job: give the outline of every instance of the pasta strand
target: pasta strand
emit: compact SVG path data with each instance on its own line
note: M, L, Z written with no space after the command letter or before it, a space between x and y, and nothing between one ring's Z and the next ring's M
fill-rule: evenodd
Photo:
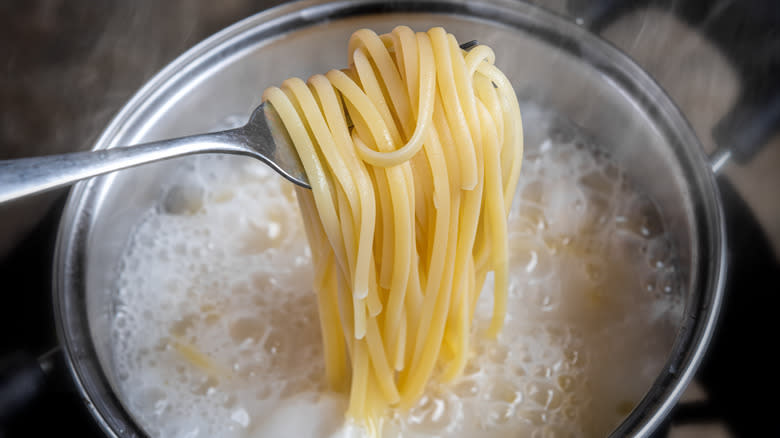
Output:
M379 434L388 409L409 409L418 402L431 378L447 381L458 377L469 359L475 308L488 272L494 272L493 313L487 336L498 336L505 318L508 283L507 217L521 168L523 143L519 103L510 82L494 64L496 55L488 46L478 46L467 52L460 49L454 36L439 27L420 33L400 25L384 36L365 29L354 32L348 43L349 68L312 76L306 83L294 77L266 90L262 97L275 107L298 152L313 190L296 189L312 256L328 386L350 396L347 416L361 423L370 434Z

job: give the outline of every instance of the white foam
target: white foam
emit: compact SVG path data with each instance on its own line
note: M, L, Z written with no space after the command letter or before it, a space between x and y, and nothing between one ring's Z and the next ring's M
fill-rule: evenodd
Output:
M159 206L144 217L125 251L117 284L117 307L112 326L114 371L121 388L120 398L151 436L169 437L313 436L340 438L363 436L360 427L343 424L345 397L324 392L324 367L309 253L292 187L259 163L237 158L198 157L177 176ZM445 386L432 381L423 399L408 413L392 412L385 425L385 437L482 436L605 436L645 393L665 361L681 310L680 291L676 284L674 256L651 202L635 191L616 167L575 132L555 128L551 134L528 140L521 181L510 219L511 278L508 322L497 341L486 341L478 335L491 314L490 294L482 294L474 338L474 354L461 378ZM540 127L548 116L526 110L523 119Z

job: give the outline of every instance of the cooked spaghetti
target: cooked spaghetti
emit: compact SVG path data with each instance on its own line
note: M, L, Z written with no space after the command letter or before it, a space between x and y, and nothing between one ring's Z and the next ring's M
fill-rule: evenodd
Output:
M328 382L333 390L350 392L349 416L376 431L378 420L390 405L409 409L419 398L438 363L443 381L458 377L466 363L474 308L488 273L494 271L493 314L487 336L496 336L505 318L508 274L507 217L521 168L523 141L519 104L510 83L496 66L494 52L483 44L464 52L453 36L440 27L416 33L405 26L383 35L360 29L348 40L349 68L311 77L307 83L293 77L263 93L279 114L303 162L312 190L298 189L297 194L312 252Z

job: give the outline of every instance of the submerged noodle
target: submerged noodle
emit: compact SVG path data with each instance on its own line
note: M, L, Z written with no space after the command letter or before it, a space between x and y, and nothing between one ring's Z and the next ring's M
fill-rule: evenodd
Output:
M495 57L490 47L478 46L467 52L460 48L454 36L437 27L423 33L400 26L384 36L365 29L355 32L348 42L349 68L311 77L307 83L294 77L264 91L264 97L278 112L302 160L312 190L296 190L312 252L328 383L333 390L350 393L348 416L377 431L380 418L390 405L408 409L418 400L438 363L443 381L456 378L466 364L474 308L488 272L494 271L493 314L487 336L496 336L505 318L508 275L507 217L522 161L522 127L517 99L509 81L493 64Z

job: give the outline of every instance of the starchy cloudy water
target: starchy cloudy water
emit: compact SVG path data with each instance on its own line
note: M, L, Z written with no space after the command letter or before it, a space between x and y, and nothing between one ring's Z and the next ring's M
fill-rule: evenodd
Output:
M304 436L342 438L362 436L360 428L343 423L347 397L326 392L322 351L315 293L312 289L311 259L292 185L257 162L234 157L196 157L175 176L162 201L142 218L124 253L117 282L117 305L112 324L112 365L122 401L149 435L164 437L261 437ZM551 114L525 107L524 124L532 135L527 140L523 170L509 220L511 276L507 322L497 341L487 341L479 334L488 324L491 308L490 293L484 293L477 312L472 356L462 378L445 385L432 381L418 405L408 413L392 412L385 423L384 437L484 436L505 437L605 436L624 418L649 388L665 361L683 311L673 251L654 204L640 194L600 149L566 123L550 126Z

